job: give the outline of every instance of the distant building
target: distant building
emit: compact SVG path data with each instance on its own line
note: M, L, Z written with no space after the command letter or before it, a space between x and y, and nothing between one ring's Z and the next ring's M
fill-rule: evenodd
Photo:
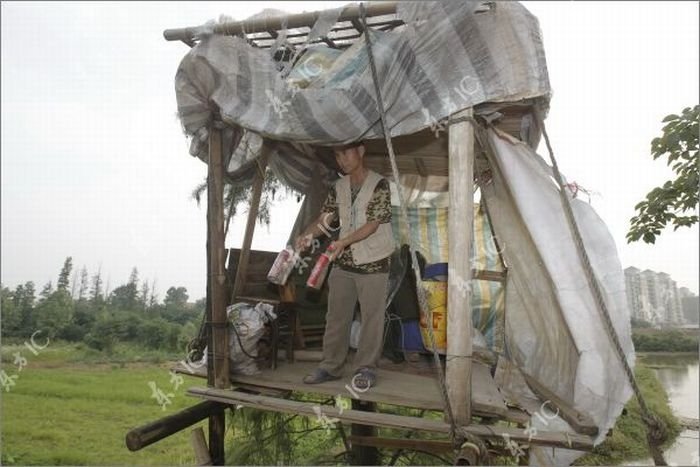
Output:
M666 325L681 326L686 322L684 307L680 292L675 281L667 274L663 272L658 273L649 269L642 271L634 267L629 267L624 270L626 283L626 290L631 316L636 319L645 321L657 325Z
M679 292L681 299L681 305L685 322L690 325L698 325L700 322L700 297L691 292L687 287L680 287Z
M680 325L684 324L681 302L679 292L675 281L673 281L669 275L663 272L657 274L660 291L659 303L665 315L665 322L669 324Z
M654 321L651 311L650 305L646 291L646 287L642 287L642 280L640 270L634 267L629 267L624 270L625 276L627 301L630 309L631 317L640 320L646 321L650 323Z

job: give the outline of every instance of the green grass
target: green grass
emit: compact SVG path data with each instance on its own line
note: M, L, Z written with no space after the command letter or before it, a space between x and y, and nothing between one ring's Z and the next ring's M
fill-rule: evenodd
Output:
M36 357L25 348L23 353L29 364L19 373L16 366L4 358L2 367L8 374L19 374L15 387L2 394L2 464L40 465L72 465L141 464L156 465L193 464L195 460L189 440L189 429L158 442L137 452L130 452L125 446L125 435L131 429L195 404L198 400L185 395L186 387L203 384L201 379L185 377L185 384L173 391L167 364L140 363L136 364L115 363L111 364L59 363L80 356L80 351L71 346L49 346ZM149 381L156 381L157 387L173 394L172 403L163 410L152 396ZM206 420L194 426L204 426L206 434ZM8 349L3 348L3 357Z
M131 429L196 404L200 400L184 395L187 387L207 384L202 379L183 376L184 384L174 391L168 368L179 355L118 345L111 354L103 354L81 345L53 342L36 357L20 343L12 345L2 344L2 370L20 376L9 392L1 392L2 465L192 465L195 461L189 438L192 427L136 452L130 452L125 445L125 435ZM235 425L227 430L227 461L231 464L333 464L344 460L337 456L343 446L335 431L327 433L314 418L295 417L287 426L293 433L285 434L278 431L278 423L290 416L243 409L234 416ZM649 457L644 426L640 419L637 401L632 399L607 440L579 461L579 465L610 465ZM680 431L669 406L666 393L651 369L639 364L635 372L648 404L670 427L669 445ZM172 403L164 411L153 397L149 381L154 381L159 389L173 393ZM416 465L431 465L439 461L432 456L419 456L398 462ZM21 352L29 363L19 374L13 358L14 352ZM383 436L400 435L396 430L380 429ZM441 417L440 413L429 413L425 417ZM255 420L267 419L256 427ZM206 420L196 425L206 428Z
M157 349L151 349L128 343L116 343L110 352L101 352L82 343L70 343L59 341L50 341L46 348L38 351L38 355L34 355L23 342L3 340L0 356L2 363L14 364L14 353L19 352L31 363L39 364L43 366L61 366L67 364L131 363L161 363L169 361L177 361L183 358L185 352L179 353L169 352ZM37 337L36 342L40 345L44 345L44 340Z
M576 461L574 465L614 465L626 462L651 458L646 440L646 429L641 417L640 409L636 398L632 397L625 407L626 412L618 418L612 432L605 441L596 447L593 452L586 455ZM668 401L668 396L661 383L656 377L653 370L642 365L638 365L635 369L635 376L641 391L650 410L660 417L665 424L669 435L662 448L666 449L673 443L681 430L677 420L673 414Z

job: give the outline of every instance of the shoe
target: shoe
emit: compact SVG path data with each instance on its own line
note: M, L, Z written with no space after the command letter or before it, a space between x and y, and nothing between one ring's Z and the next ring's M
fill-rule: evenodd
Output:
M363 367L358 369L352 379L352 385L358 390L362 392L366 391L372 387L376 386L376 376L374 372L371 368Z
M302 379L305 384L318 384L323 383L329 381L340 379L340 377L332 375L325 370L326 369L318 368L311 374L307 375Z

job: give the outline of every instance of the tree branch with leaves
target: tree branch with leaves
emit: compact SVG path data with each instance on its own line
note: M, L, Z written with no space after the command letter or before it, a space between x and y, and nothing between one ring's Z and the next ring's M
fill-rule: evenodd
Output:
M664 158L677 177L655 188L646 195L646 199L635 205L637 215L631 218L631 225L626 237L629 243L640 240L653 244L666 226L674 226L674 231L681 227L689 227L698 222L698 193L699 187L698 134L700 111L700 106L685 108L680 115L671 114L665 117L662 136L653 139L651 143L651 152L654 159Z
M286 195L295 193L292 189L284 185L275 175L273 171L268 168L266 171L265 178L262 189L262 195L257 217L258 222L269 227L271 220L270 215L270 211L277 193L280 189L284 189ZM249 208L252 195L252 186L243 187L226 184L224 192L224 216L228 220L236 215L241 204L245 205ZM192 193L192 197L199 205L207 188L206 178L202 183L196 186ZM301 196L296 192L298 202Z

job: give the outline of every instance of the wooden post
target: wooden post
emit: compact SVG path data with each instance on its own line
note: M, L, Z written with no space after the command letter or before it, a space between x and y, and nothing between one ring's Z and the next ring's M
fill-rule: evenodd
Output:
M380 465L380 460L378 447L365 444L352 444L351 461L351 465ZM355 437L361 437L367 439L373 439L377 434L377 427L375 426L351 423L351 435ZM376 403L351 399L352 409L367 412L376 412Z
M471 373L472 349L471 290L471 250L473 231L473 189L474 135L472 125L469 120L473 115L471 107L450 116L449 137L449 215L448 228L449 250L447 325L447 348L446 379L448 395L456 423L463 426L469 424L471 419Z
M210 305L211 329L208 354L211 359L211 365L208 369L213 372L213 386L218 389L226 389L230 387L227 319L226 313L224 225L223 194L224 187L223 172L223 150L221 130L213 125L209 127L209 151L207 189L208 198L207 223L208 239L207 243L208 255L208 301ZM223 465L225 461L224 435L225 431L225 408L222 406L209 416L209 452L214 465ZM208 375L209 387L212 382L212 376Z
M261 160L257 167L256 176L253 185L253 189L250 207L243 241L237 266L233 289L233 300L242 293L247 272L253 235L257 219L267 163L267 149L263 146L260 158Z
M191 443L195 452L196 465L202 466L203 465L211 465L212 463L210 455L208 451L203 429L199 427L192 430L190 438Z

